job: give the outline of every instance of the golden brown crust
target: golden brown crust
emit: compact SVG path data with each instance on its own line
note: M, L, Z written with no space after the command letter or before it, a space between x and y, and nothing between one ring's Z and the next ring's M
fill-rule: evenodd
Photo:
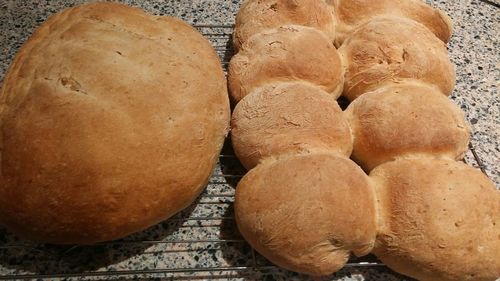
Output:
M373 19L353 32L339 49L345 68L345 81L343 95L352 100L369 91L374 90L389 82L396 82L407 79L415 79L438 87L444 95L450 95L454 87L455 81L454 65L450 62L445 44L437 38L424 26L416 22L402 18L385 16Z
M303 81L311 83L332 94L335 99L341 94L343 85L343 76L340 58L332 42L321 32L313 28L298 26L284 26L279 28L266 30L251 37L248 41L244 43L240 51L230 60L228 80L231 97L234 103L236 103L256 88L272 83L291 81Z
M450 281L455 280L495 280L500 274L500 260L497 256L500 252L500 194L490 180L478 170L459 162L444 160L422 159L398 160L384 164L373 170L370 176L374 181L381 212L380 228L374 253L387 265L396 271L420 280Z
M462 111L455 104L436 89L420 82L416 81L387 85L376 90L363 95L350 104L345 112L354 136L354 147L352 157L355 161L368 171L385 162L400 158L411 157L444 158L461 160L468 149L470 131Z
M272 156L310 151L328 150L346 157L350 156L352 149L352 136L347 121L335 99L320 89L309 84L297 82L278 83L257 89L238 103L233 113L231 125L232 144L236 154L244 166L249 170L257 165L262 159Z
M371 250L376 232L374 192L364 172L349 159L327 154L312 154L285 157L275 161L266 161L250 171L240 182L236 190L235 215L241 233L254 248L275 264L294 271L315 275L326 275L336 271L345 265L351 250L358 255L367 255Z
M335 38L335 20L331 11L324 1L320 0L246 0L242 5L236 17L235 32L233 38L233 43L236 49L240 49L241 45L245 42L252 36L270 28L277 28L284 25L298 25L311 27L323 32L332 42Z
M371 0L332 0L333 9L336 13L337 23L336 46L340 46L344 41L356 28L378 16L384 16L391 15L410 19L420 23L426 27L436 36L445 43L449 42L452 32L452 23L450 18L443 12L428 5L424 1L418 0L379 0L375 1Z
M0 222L21 236L52 243L88 243L119 238L162 221L190 204L205 186L217 158L229 122L229 109L225 81L218 57L208 41L190 26L175 18L150 16L138 9L112 3L93 3L70 8L53 16L35 32L16 57L5 79L1 98L2 161L0 179Z

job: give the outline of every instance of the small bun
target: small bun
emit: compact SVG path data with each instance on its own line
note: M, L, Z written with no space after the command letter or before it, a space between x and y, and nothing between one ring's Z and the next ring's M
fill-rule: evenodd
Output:
M365 93L378 88L388 82L396 82L406 79L416 79L429 84L437 86L444 95L451 95L455 82L455 74L453 65L449 59L445 44L436 37L424 26L414 21L402 18L385 16L373 19L369 22L359 27L344 43L339 50L346 68L344 89L343 93L350 101Z
M343 85L343 76L340 58L332 42L321 32L316 29L302 26L285 26L275 29L266 30L253 36L243 45L241 50L230 60L228 80L232 99L235 104L253 90L266 84L289 81L305 81L316 85L336 98L341 94Z
M429 158L447 158L455 160L462 159L468 148L470 131L463 114L459 107L446 97L440 94L438 90L425 84L417 82L388 85L363 95L350 104L345 112L354 136L353 159L368 171L385 162L400 158L420 155Z
M447 43L451 37L452 31L452 26L451 19L445 13L426 4L420 0L400 0L396 1L392 0L332 0L333 10L336 11L336 16L338 20L336 44L340 45L351 32L359 26L369 21L378 16L397 16L413 20L422 24L443 42Z
M235 214L240 232L253 247L272 262L287 269L316 276L331 274L344 266L348 259L351 251L359 256L368 254L372 249L376 232L374 192L364 172L349 159L327 154L312 154L285 157L275 161L266 161L250 171L240 182L236 191Z
M236 154L244 166L248 169L253 168L264 158L288 153L306 151L327 149L349 158L352 148L352 138L348 123L336 101L333 97L315 86L299 82L277 83L257 89L238 103L233 113L232 120L232 143Z
M420 280L434 280L447 281L462 280L479 281L496 280L500 275L500 194L490 180L478 170L456 161L425 159L409 159L386 163L374 169L370 175L376 187L380 213L380 227L374 252L383 263L398 272Z
M242 5L236 17L235 32L233 38L233 42L236 49L240 49L241 45L249 39L250 37L267 29L279 27L285 25L298 25L311 27L323 32L333 42L335 35L335 22L333 14L325 2L316 0L296 0L292 1L288 0L247 0Z

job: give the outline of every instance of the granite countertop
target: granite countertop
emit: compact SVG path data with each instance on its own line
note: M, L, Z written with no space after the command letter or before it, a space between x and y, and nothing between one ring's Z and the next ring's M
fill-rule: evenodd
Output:
M237 160L231 156L230 144L226 144L216 170L205 193L190 207L166 222L116 242L92 246L67 247L35 244L15 237L0 228L0 279L7 279L23 273L27 277L48 277L47 274L55 274L62 278L72 278L86 271L86 279L104 278L119 279L115 276L105 274L120 270L124 278L201 279L292 280L310 280L305 276L274 268L263 258L253 252L237 232L232 215L232 206L235 183L242 173L242 169ZM427 1L448 13L454 21L454 35L449 45L451 59L455 63L457 72L457 84L452 98L465 112L473 131L471 143L487 174L500 189L500 98L498 91L500 76L499 34L500 30L500 0L495 0ZM131 0L122 2L141 7L151 13L161 15L174 15L196 25L223 25L217 28L199 27L217 47L223 61L228 61L230 54L226 50L232 24L241 0L164 0L148 1ZM62 9L86 1L54 0L49 1L33 0L24 1L12 0L0 1L0 80L4 74L17 50L35 29L50 15ZM409 280L382 266L358 267L346 267L345 269L323 280ZM174 268L213 268L215 269L195 272L172 272ZM478 166L470 151L466 157L467 163ZM228 267L228 271L215 268ZM370 262L370 258L364 260Z

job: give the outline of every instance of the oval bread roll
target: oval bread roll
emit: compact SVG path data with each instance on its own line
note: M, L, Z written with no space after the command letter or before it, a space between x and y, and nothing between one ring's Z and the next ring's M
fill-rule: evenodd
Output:
M320 89L309 84L298 82L278 83L257 89L238 103L233 113L231 127L232 144L238 158L247 169L251 169L267 157L290 153L294 153L327 150L349 158L352 150L352 136L347 122L342 111L333 97Z
M243 45L241 50L230 60L228 80L232 100L235 104L255 89L270 83L293 81L305 81L316 85L336 98L341 95L343 84L343 76L340 58L333 44L324 33L313 28L298 26L284 26L279 28L266 30L252 37Z
M446 95L450 95L454 87L455 81L455 74L453 65L449 60L445 44L437 38L424 26L414 21L402 18L385 16L373 19L369 22L361 26L351 34L339 49L346 70L345 74L344 95L351 101L364 93L378 88L388 82L400 81L411 78L436 86Z
M297 155L264 162L253 169L241 180L236 190L235 205L235 214L240 232L253 247L272 262L287 269L312 275L325 275L333 273L345 265L352 250L358 256L369 254L372 248L376 232L374 191L363 171L351 160L333 155L317 154Z
M246 0L241 6L236 17L235 32L233 38L233 43L236 49L240 49L241 45L249 39L250 37L267 29L279 27L285 25L299 25L312 27L325 33L332 43L335 38L335 20L327 4L321 0Z
M138 9L112 3L95 3L73 7L50 17L33 35L17 54L6 76L0 98L1 155L0 192L0 222L18 235L38 241L67 244L80 243L85 244L120 238L164 220L190 204L204 188L215 164L229 124L229 105L224 76L218 57L208 41L196 30L180 20L168 17L151 16Z
M451 281L460 280L481 281L494 280L500 276L500 193L489 179L478 170L460 162L422 158L390 162L377 167L370 175L374 182L377 192L381 224L374 253L388 266L398 272L420 280Z
M452 21L445 13L428 5L424 1L418 0L329 0L333 6L333 10L336 12L337 22L337 28L336 43L339 47L354 29L378 16L386 16L390 15L402 17L410 19L420 23L426 27L436 36L445 43L449 42L452 32Z
M467 124L463 113L460 108L436 89L425 84L417 82L387 85L376 90L363 95L350 104L346 111L346 115L354 137L353 159L368 171L381 164L395 159L407 157L447 158L455 160L461 160L468 149L470 130Z

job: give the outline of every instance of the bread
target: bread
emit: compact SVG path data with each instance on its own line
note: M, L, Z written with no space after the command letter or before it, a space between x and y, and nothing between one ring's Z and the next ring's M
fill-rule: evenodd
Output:
M293 24L312 27L323 32L332 42L335 38L335 21L333 15L324 1L320 0L245 0L241 6L236 18L235 30L233 38L233 45L238 50L244 42L246 42L250 37L267 29L280 27L280 26Z
M412 157L445 158L455 160L461 160L468 149L470 130L459 107L443 95L435 88L417 81L416 82L387 85L361 96L349 105L345 112L354 136L354 146L352 158L368 171L381 164L395 159Z
M331 152L336 152L346 157L350 156L352 149L352 138L348 123L335 99L317 87L302 82L275 83L258 89L239 102L233 113L231 122L232 132L232 142L235 153L246 168L250 169L257 165L260 161L268 157L285 154L327 150Z
M376 246L374 252L385 264L396 271L420 280L452 281L457 280L494 280L500 276L500 194L490 180L478 170L459 162L448 160L434 160L427 158L403 160L386 163L373 170L370 176L376 184L380 223Z
M337 98L342 93L343 79L342 69L340 65L340 58L333 44L324 33L313 28L300 26L285 26L275 29L269 29L254 35L246 42L242 46L240 50L231 60L229 66L228 82L232 100L235 104L245 96L255 89L271 83L301 80L315 85Z
M452 32L452 23L450 18L443 12L428 5L423 1L419 0L379 0L375 1L371 0L329 0L335 12L337 18L336 41L337 46L340 46L347 37L359 26L370 21L377 16L397 16L413 20L422 24L432 32L436 36L445 43L449 42Z
M353 32L339 49L345 68L345 81L343 95L352 101L359 96L369 91L374 90L389 82L397 82L407 79L416 79L422 82L437 86L443 94L450 95L454 87L455 81L455 75L454 68L448 57L446 47L443 42L436 37L424 26L416 22L402 18L385 16L373 19Z
M1 155L2 160L0 178L0 223L22 237L45 242L65 244L85 244L120 238L166 219L190 204L204 188L218 157L229 123L229 105L224 76L218 57L208 41L194 29L180 20L168 17L151 16L138 9L115 3L94 3L73 7L51 17L38 29L17 54L5 78L0 97Z
M287 269L312 275L325 275L336 271L345 265L352 250L356 255L364 255L370 252L374 242L376 228L373 190L366 176L360 168L348 159L333 155L316 153L307 155L292 155L275 160L266 161L250 171L240 182L236 190L235 205L235 215L240 232L252 246L272 262Z
M467 148L470 131L459 108L447 99L454 87L455 75L445 44L450 37L451 25L448 17L441 12L414 0L375 1L355 0L329 0L338 19L336 41L343 43L339 48L340 62L331 59L337 57L333 47L320 42L327 40L322 28L303 23L304 14L294 21L287 10L274 9L283 1L251 1L242 6L236 25L235 38L246 33L248 37L231 61L228 79L233 102L238 103L233 113L231 138L236 155L249 170L236 187L235 211L236 221L242 235L256 250L272 262L287 269L316 276L334 273L345 265L351 251L360 256L373 252L388 266L398 272L422 280L493 280L500 275L500 233L498 223L500 219L500 196L490 181L478 171L456 161L462 158ZM343 117L333 100L340 90L351 102ZM371 173L369 178L348 156L352 140L353 146L351 158ZM276 27L284 17L290 26ZM274 13L275 17L263 17L267 12ZM319 3L313 2L310 11Z
M303 26L303 18L322 18L313 12L320 1L309 1L310 9L300 9L308 13L294 20L288 25L277 27L273 26L281 19L278 15L276 23L270 18L265 18L256 11L252 17L248 13L250 4L244 4L238 16L235 32L236 43L240 34L248 33L246 26L263 26L262 30L257 28L229 63L228 81L232 100L236 105L232 119L232 143L236 154L246 168L252 169L239 183L236 190L235 213L238 228L247 241L259 252L274 263L288 269L317 276L329 274L338 270L345 265L351 252L361 256L371 252L376 232L374 194L363 171L347 157L352 149L352 137L347 123L335 99L341 94L343 85L343 69L332 39L328 37L322 28ZM268 1L252 1L255 6L265 6ZM286 1L273 1L276 6ZM299 1L287 1L290 6ZM283 17L288 17L287 12L283 12ZM268 20L273 24L271 29Z

